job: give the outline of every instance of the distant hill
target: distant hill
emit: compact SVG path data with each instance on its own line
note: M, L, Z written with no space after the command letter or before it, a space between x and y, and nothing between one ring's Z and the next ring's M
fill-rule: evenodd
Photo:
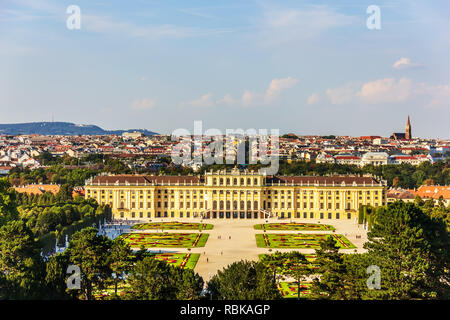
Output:
M120 135L125 132L131 132L136 131L141 132L145 135L153 135L157 133L143 129L115 130L105 130L95 125L83 125L66 122L33 122L31 123L4 124L0 124L0 134L14 135L23 134L57 135L102 135L115 134Z

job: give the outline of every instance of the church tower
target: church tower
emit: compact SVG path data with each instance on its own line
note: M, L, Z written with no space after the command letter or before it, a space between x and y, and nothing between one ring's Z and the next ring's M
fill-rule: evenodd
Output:
M408 118L406 126L405 134L405 138L409 140L412 139L411 130L410 118L408 114Z

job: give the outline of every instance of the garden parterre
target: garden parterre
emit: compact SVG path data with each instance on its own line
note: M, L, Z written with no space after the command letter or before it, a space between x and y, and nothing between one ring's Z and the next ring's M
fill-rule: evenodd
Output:
M169 264L170 265L182 268L182 269L186 268L187 269L194 269L195 266L199 258L200 254L194 253L163 253L159 254L155 254L154 257L157 260L165 262Z
M297 223L291 222L293 223L278 223L258 224L253 227L257 230L285 230L306 231L333 231L336 229L332 226L323 224L305 223Z
M133 248L140 247L142 244L145 248L158 247L177 247L182 248L201 247L205 246L205 244L210 234L200 233L169 233L165 232L163 233L126 233L121 235L120 237Z
M356 248L347 238L342 235L338 234L300 234L302 233L294 234L256 234L257 247L277 248L288 248L311 249L320 249L320 242L326 240L327 236L332 236L337 242L337 246L342 249L351 249Z
M172 230L209 230L213 229L213 224L198 223L180 222L174 221L172 222L155 222L136 224L131 228L140 230L153 229L158 229L165 230L163 229Z
M279 282L277 285L278 289L280 292L283 298L297 298L298 296L298 287L297 283L293 282ZM302 282L304 283L300 283L300 297L306 297L311 294L311 288L312 284L310 283Z

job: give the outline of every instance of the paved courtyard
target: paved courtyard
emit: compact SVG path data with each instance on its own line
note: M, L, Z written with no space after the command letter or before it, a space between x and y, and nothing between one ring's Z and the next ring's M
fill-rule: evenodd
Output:
M264 219L254 220L242 220L238 219L230 220L213 220L203 219L202 223L210 223L214 225L213 230L204 230L203 233L209 233L210 235L205 247L191 248L190 251L186 248L152 248L151 251L176 252L185 252L200 253L200 257L194 270L202 276L207 281L217 272L235 261L244 259L257 261L259 254L270 253L269 248L258 248L256 245L255 234L264 232L253 228L255 224L266 223ZM363 245L367 240L367 232L353 220L344 220L338 221L321 220L320 222L324 224L330 224L336 228L335 234L342 234L355 245L358 249L342 249L341 252L364 252ZM270 231L266 233L308 233L315 234L334 233L331 231L295 231L282 230L278 231ZM315 249L272 249L272 253L277 250L282 251L299 251L303 253L314 253ZM304 219L300 220L294 220L295 222L318 223L318 220L310 219ZM289 222L290 220L269 219L267 223L272 223ZM194 222L200 222L200 219L180 219L177 221ZM135 232L161 232L161 230L135 230ZM165 229L164 232L188 232L185 230L169 230ZM154 219L153 222L168 221L174 221L170 219ZM362 237L357 239L357 235Z

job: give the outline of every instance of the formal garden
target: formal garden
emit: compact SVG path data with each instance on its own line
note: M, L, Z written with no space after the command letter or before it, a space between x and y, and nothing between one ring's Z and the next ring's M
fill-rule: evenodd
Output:
M166 230L164 229L171 230L209 230L213 229L213 224L198 223L180 222L174 221L172 222L154 222L137 224L132 227L133 229L142 230L151 229Z
M333 226L324 224L304 223L297 223L294 222L290 223L277 223L259 224L255 225L253 229L260 230L283 230L304 231L334 231L335 229Z
M256 234L257 247L276 248L287 248L310 249L316 249L320 248L320 242L325 240L328 236L332 236L337 242L337 246L342 249L351 249L356 248L347 238L342 235L338 234L271 234Z
M277 286L283 298L288 299L297 299L298 297L298 287L297 283L293 282L278 282ZM304 297L305 298L309 295L311 294L311 288L312 284L304 282L300 284L300 298Z
M194 269L200 256L200 254L194 253L161 253L159 254L155 254L154 257L156 260L163 261L169 264L170 265L184 269Z
M158 247L172 247L183 248L200 247L204 247L208 238L209 234L199 233L169 233L165 232L163 233L125 233L120 236L123 240L133 248L137 248L143 245L145 248Z

